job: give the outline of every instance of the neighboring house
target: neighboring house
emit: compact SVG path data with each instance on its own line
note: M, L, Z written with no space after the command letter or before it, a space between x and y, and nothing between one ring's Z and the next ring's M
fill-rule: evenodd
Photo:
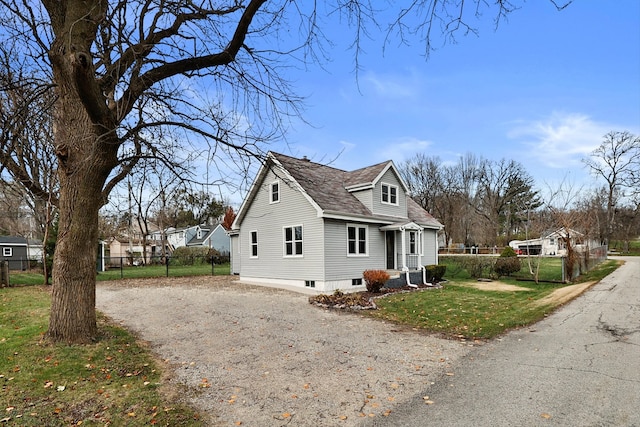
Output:
M28 240L22 237L12 236L0 236L0 262L8 261L9 270L25 270L29 268L28 247Z
M231 230L232 273L239 274L241 281L259 283L311 287L321 291L363 287L363 271L370 269L391 270L397 276L401 270L408 281L410 270L424 270L423 265L437 264L437 233L443 226L408 196L408 189L393 162L389 161L350 172L315 163L305 158L298 159L270 151L238 213Z
M230 238L225 228L220 223L214 227L206 226L194 226L195 232L194 236L187 242L187 247L204 247L216 249L221 255L229 255L230 251Z
M566 256L567 250L565 240L568 236L572 245L577 250L583 250L585 243L583 234L573 229L568 230L563 227L553 231L546 232L539 238L524 240L514 240L509 242L509 246L515 250L519 254L526 255L559 256ZM598 246L598 243L593 243L592 247Z
M137 239L131 239L124 237L110 239L108 243L109 253L109 257L108 264L113 266L137 264L142 264L143 258L143 253L146 254L147 260L148 263L152 254L152 247L148 241L146 251L144 251L143 242Z

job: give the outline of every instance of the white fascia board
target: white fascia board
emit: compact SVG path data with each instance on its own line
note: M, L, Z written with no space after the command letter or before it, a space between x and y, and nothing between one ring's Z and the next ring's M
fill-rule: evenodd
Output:
M358 184L347 187L344 188L349 192L363 191L364 190L372 189L376 186L372 183L368 183L364 184Z

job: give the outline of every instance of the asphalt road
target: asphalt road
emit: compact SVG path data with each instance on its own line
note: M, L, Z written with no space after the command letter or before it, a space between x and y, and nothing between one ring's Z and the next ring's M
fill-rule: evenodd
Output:
M493 426L640 426L640 258L623 258L627 263L581 296L531 328L512 332L501 339L480 347L454 366L452 370L406 404L396 408L388 417L363 421L365 426Z

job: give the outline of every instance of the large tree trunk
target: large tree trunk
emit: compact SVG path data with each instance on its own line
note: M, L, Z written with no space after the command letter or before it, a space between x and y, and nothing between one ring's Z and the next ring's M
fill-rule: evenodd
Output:
M98 211L101 205L99 196L101 190L100 179L94 176L90 169L62 178L60 189L60 208L59 229L54 258L52 276L53 280L52 301L48 336L54 340L75 343L86 343L95 339L97 332L95 308L96 252L98 233Z
M52 65L57 98L54 110L54 132L55 152L58 160L59 192L59 221L52 275L53 280L52 301L48 337L55 341L74 343L87 343L95 340L97 333L95 308L96 252L98 238L98 211L104 203L103 188L107 178L117 163L118 142L115 133L115 121L111 116L96 81L90 49L96 30L96 24L102 10L92 2L48 2L56 37L49 54Z

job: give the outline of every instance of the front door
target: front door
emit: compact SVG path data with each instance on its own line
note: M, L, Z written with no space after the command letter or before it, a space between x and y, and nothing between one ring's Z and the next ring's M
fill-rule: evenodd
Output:
M396 268L395 263L396 254L395 245L395 231L386 231L386 268L392 270Z

